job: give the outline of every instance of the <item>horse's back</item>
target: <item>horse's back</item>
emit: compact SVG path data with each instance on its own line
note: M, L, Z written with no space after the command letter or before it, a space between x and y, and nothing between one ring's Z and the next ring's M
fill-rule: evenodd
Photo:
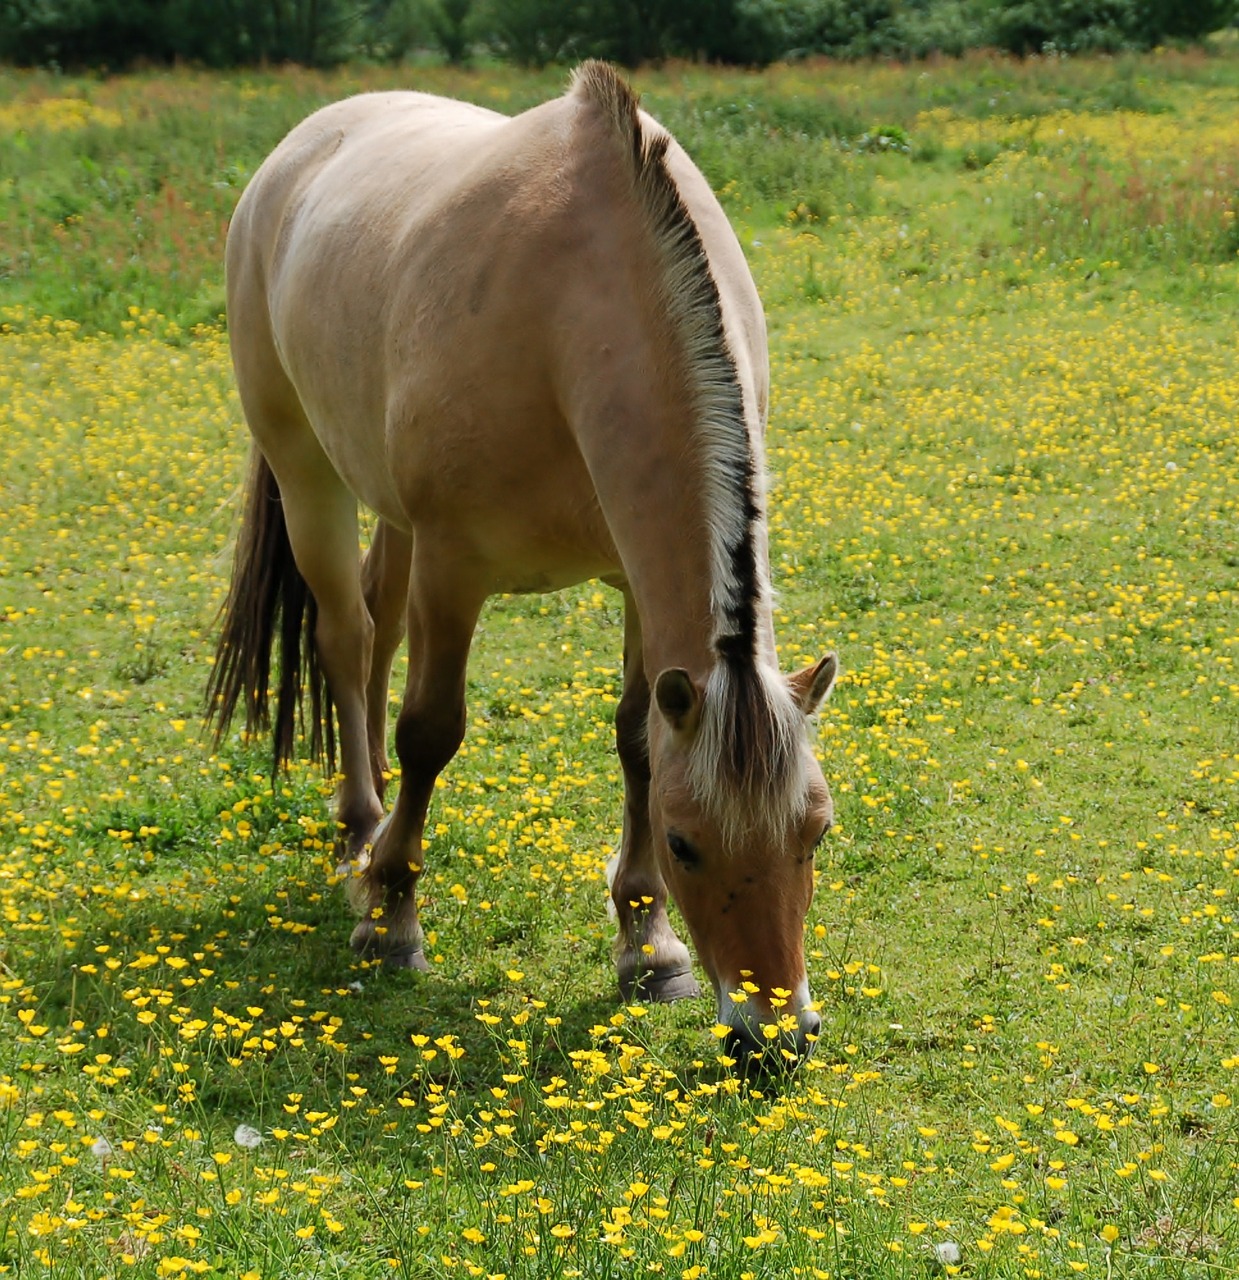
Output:
M227 270L230 311L266 316L277 331L304 316L310 300L334 337L360 319L376 320L375 302L392 287L391 272L402 243L415 238L417 225L449 207L481 140L503 125L507 118L481 108L415 92L363 94L321 109L291 131L258 170L240 200L228 233ZM293 357L298 345L290 332L287 353ZM350 318L346 312L360 306L367 314Z
M485 178L491 137L508 123L508 118L478 107L417 93L364 94L321 109L291 131L258 170L239 202L229 233L227 252L228 307L239 386L259 444L276 452L278 422L304 414L336 467L366 503L402 523L396 495L381 462L399 360L411 371L423 362L425 338L442 321L442 300L472 252L468 241L489 238L476 227L466 236L458 212L469 184ZM295 413L277 411L282 402L295 402ZM411 284L421 296L407 297Z
M508 587L552 585L609 569L612 550L600 521L589 516L592 486L558 408L555 386L556 311L572 277L587 278L572 241L591 239L593 217L579 206L580 181L567 176L573 103L561 98L512 119L469 105L414 94L379 94L351 99L318 112L291 133L259 170L238 207L228 245L229 315L238 380L251 428L279 474L278 455L320 450L358 498L398 527L450 523L476 541L480 558L522 563L496 570ZM515 492L524 495L540 515L536 522L509 516Z
M321 108L292 129L257 170L238 203L229 233L230 266L242 254L259 256L269 271L277 249L289 247L277 241L288 220L313 207L329 218L333 207L343 212L377 203L384 205L416 195L393 180L393 176L412 177L419 187L433 180L436 167L448 167L460 154L460 143L487 134L508 118L474 105L416 92L392 92L361 94Z

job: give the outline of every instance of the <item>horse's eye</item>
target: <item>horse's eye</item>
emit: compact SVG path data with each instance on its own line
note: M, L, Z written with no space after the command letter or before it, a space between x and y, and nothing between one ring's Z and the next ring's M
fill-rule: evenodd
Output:
M668 846L674 858L684 867L688 869L695 868L698 862L698 854L691 844L683 837L675 833L670 833L668 837Z
M809 855L811 859L813 854L823 843L833 824L828 822L823 828L821 832L815 841Z

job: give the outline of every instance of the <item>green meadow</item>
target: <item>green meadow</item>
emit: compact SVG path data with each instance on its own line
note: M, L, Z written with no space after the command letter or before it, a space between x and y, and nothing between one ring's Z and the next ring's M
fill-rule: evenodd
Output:
M621 641L619 599L601 585L491 602L473 650L466 745L439 782L422 885L430 973L386 972L350 955L350 920L332 870L329 783L308 763L272 778L268 744L233 734L214 750L200 720L247 452L222 319L222 237L244 182L286 129L318 105L361 89L414 86L515 111L560 91L565 73L371 68L216 75L187 70L104 79L0 72L0 1274L31 1277L623 1279L1221 1277L1239 1273L1239 668L1239 151L1239 53L794 67L747 74L679 66L635 75L646 104L696 156L731 215L765 302L771 341L770 524L781 650L788 669L837 648L844 671L816 736L837 807L806 929L810 982L824 1021L815 1056L788 1078L740 1078L721 1060L711 1001L623 1008L616 994L603 868L619 835L622 785L612 746Z

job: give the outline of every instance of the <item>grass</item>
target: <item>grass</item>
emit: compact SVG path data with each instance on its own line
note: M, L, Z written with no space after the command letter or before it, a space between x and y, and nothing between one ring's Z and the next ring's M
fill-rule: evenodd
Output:
M285 128L319 102L411 74L378 70L216 77L186 72L92 81L3 73L0 422L0 1266L23 1276L443 1276L904 1277L948 1269L979 1277L1221 1276L1239 1267L1235 897L1239 860L1239 506L1233 152L1239 80L1234 58L1162 54L1145 59L782 69L751 77L678 67L639 80L723 193L765 299L773 354L771 535L786 666L838 647L846 674L822 719L819 745L838 808L808 925L811 982L825 1022L817 1056L789 1081L740 1081L720 1065L706 1001L649 1010L615 1004L602 868L619 829L619 776L610 743L618 686L619 612L604 587L492 603L470 669L470 736L438 790L425 892L431 975L384 974L350 958L340 890L331 884L325 784L308 766L272 781L263 744L232 738L213 755L197 729L200 698L226 573L245 443L219 313L221 229L248 174ZM560 76L418 71L418 84L513 109L553 93Z

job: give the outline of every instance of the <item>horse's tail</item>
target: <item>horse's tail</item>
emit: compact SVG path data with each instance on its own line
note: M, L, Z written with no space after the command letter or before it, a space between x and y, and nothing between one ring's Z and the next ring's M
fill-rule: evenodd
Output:
M272 652L279 633L279 674L273 735L273 769L277 771L292 758L298 724L305 730L304 692L309 691L311 754L317 761L325 758L329 773L335 770L334 724L330 696L313 641L318 606L294 560L281 495L273 472L258 447L252 449L242 528L238 536L230 590L221 612L221 632L206 693L208 722L214 722L216 745L224 737L239 702L244 704L248 732L271 729L268 695Z

